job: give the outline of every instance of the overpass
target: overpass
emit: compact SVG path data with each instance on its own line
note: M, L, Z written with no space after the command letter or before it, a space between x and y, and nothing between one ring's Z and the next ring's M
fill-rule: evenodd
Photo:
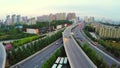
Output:
M71 68L98 68L96 66L89 58L83 51L79 46L74 39L71 34L71 30L78 25L76 24L74 24L66 28L64 32L63 33L63 41L66 53L70 64Z

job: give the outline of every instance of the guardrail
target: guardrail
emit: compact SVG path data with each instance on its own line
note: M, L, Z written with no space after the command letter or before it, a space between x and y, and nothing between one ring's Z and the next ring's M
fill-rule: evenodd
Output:
M91 67L97 68L97 67L89 58L84 52L79 46L73 37L72 35L71 37L77 46L79 48L80 48L81 52L83 53L85 57L88 61L90 63Z
M5 48L1 43L0 46L0 66L1 64L0 68L5 68L6 56L6 52Z

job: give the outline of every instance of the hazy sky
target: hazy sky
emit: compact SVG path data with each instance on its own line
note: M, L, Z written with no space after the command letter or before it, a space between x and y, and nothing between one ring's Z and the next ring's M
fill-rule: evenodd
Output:
M106 17L111 19L118 20L120 19L120 0L0 0L0 18L5 18L6 15L17 14L32 16L37 16L45 14L53 13L62 12L75 12L80 16L89 16L102 17Z

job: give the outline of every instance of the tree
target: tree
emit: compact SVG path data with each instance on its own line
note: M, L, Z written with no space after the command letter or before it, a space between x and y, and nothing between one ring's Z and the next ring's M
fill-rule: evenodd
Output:
M16 58L17 62L21 60L22 60L23 56L23 54L21 48L20 47L18 48L17 49L15 53L16 53Z
M111 68L116 68L116 64L112 64Z

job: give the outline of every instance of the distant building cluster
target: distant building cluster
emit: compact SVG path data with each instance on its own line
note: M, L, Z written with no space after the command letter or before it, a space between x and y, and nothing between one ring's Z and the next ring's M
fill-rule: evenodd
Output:
M48 15L44 15L35 17L29 18L26 16L17 15L15 14L11 15L7 15L5 21L1 20L0 21L0 25L4 24L5 25L21 24L28 24L28 25L32 24L36 24L36 21L40 22L49 21L49 22L55 20L68 20L75 19L76 18L76 14L74 13L67 13L69 14L64 13L60 13L52 14L52 13Z
M96 32L100 35L98 36L109 38L120 38L120 27L112 26L104 25L99 23L99 25L97 22L96 28Z
M76 18L76 14L74 13L68 13L66 16L66 13L55 13L57 14L52 14L39 16L37 17L37 21L40 22L48 21L57 20L68 20L75 19Z
M62 25L57 25L56 28L52 27L51 30L47 29L46 27L40 28L26 28L25 32L27 33L34 34L41 34L48 31L55 30L59 30L60 29L68 26L68 24L60 24Z
M6 25L21 24L35 24L36 22L35 18L33 17L34 18L29 18L29 20L27 16L16 15L15 14L11 15L7 15L4 23Z
M93 23L94 21L94 17L90 17L86 16L84 18L84 22L87 24Z

